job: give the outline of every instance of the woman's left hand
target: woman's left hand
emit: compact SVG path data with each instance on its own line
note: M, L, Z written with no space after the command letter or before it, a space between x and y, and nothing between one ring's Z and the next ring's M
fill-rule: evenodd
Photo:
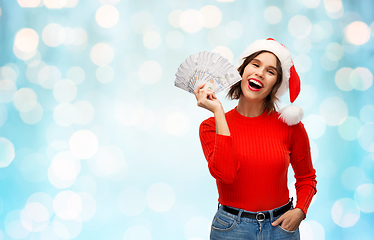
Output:
M304 218L304 213L300 208L296 208L291 210L290 210L285 213L275 221L272 224L272 226L276 226L280 224L280 226L284 229L288 231L295 231L299 226L301 222Z

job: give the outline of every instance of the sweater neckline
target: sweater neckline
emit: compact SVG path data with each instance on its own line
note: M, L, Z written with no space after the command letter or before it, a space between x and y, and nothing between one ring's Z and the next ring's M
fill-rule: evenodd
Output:
M234 110L233 108L233 113L234 119L243 123L250 124L254 124L263 123L268 117L268 110L264 109L266 110L260 115L256 117L247 117L242 115L237 111L237 107L236 106Z

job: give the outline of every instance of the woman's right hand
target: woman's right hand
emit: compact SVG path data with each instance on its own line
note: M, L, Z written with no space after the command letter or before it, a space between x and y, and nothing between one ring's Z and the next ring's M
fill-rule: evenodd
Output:
M223 109L221 103L217 98L215 95L214 91L213 91L209 89L204 89L204 87L206 83L201 83L203 84L198 85L194 92L195 96L197 100L197 104L198 106L206 109L214 113L221 110L223 111Z

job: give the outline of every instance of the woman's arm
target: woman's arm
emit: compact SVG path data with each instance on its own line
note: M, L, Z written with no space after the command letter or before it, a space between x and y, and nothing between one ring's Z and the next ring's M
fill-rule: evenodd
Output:
M208 163L209 171L214 178L225 183L232 183L236 180L239 167L239 163L230 133L223 108L219 100L214 95L213 91L206 89L202 89L204 85L200 85L195 91L195 95L199 106L207 109L214 113L214 119L212 118L205 120L200 126L199 134L203 151Z

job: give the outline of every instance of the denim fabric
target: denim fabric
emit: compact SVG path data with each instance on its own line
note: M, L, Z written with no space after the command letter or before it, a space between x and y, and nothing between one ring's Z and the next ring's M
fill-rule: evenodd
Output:
M270 224L281 216L273 217L273 212L275 209L269 211L271 218L260 221L253 219L241 217L242 210L238 209L240 214L234 215L229 213L222 210L220 206L215 215L212 224L211 229L210 240L266 240L270 239L279 240L299 240L300 236L299 229L291 232L281 228L280 225L276 226L273 226Z

